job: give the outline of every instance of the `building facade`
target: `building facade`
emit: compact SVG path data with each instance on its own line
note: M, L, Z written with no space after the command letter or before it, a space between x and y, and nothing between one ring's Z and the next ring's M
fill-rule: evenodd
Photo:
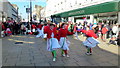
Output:
M82 1L78 0L63 0L55 1L57 0L50 1L52 0L47 0L46 13L46 17L50 17L52 15L60 16L62 19L62 20L66 19L67 21L78 22L76 23L80 22L87 21L90 23L97 23L99 18L99 20L102 20L106 19L113 20L117 20L118 16L117 17L118 13L118 7L119 3L118 5L119 0L80 0ZM113 8L110 8L111 7ZM83 19L84 18L86 19Z
M3 4L1 0L0 2L0 22L2 22L3 10Z
M1 14L2 16L2 21L4 22L8 20L12 20L11 19L15 21L18 21L18 9L17 5L14 4L13 6L9 1L5 0L7 1L1 2L0 3L1 4L3 5L0 5L1 7L0 8L3 10L0 10L1 12L0 16Z
M46 14L46 7L42 7L44 8L40 11L41 16L41 20L44 22L46 22L46 16L45 18Z
M38 22L40 21L41 17L41 10L44 8L42 6L36 5L35 5L34 9L35 8L32 13L33 19L33 21Z
M54 0L50 1L52 0L47 0L46 4L47 2L46 11L47 16L48 16L60 13L72 10L85 7L93 5L97 5L98 4L107 2L112 1L114 0L80 0L82 1L78 0L62 0L56 1L58 0Z
M19 20L18 13L19 15L18 11L19 9L17 5L16 4L12 4L13 8L12 9L14 13L12 15L13 19L18 22Z

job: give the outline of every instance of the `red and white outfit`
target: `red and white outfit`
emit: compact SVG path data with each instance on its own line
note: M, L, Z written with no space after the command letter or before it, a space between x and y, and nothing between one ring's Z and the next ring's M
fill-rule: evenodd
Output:
M36 27L33 23L32 26L32 32L35 32Z
M61 28L60 27L59 33L60 39L59 43L60 43L62 49L65 50L69 50L69 47L70 43L67 39L67 34L70 33L67 29Z
M87 53L85 54L89 55L92 55L92 48L96 46L96 45L100 43L99 42L97 39L98 38L96 34L95 34L93 30L82 30L83 33L85 33L87 38L86 39L83 43L84 47L85 45L87 49Z
M43 32L47 34L47 50L50 51L56 50L57 49L62 47L60 46L57 38L57 29L54 27L53 31L52 28L51 30L49 26L49 29L47 26L47 29Z

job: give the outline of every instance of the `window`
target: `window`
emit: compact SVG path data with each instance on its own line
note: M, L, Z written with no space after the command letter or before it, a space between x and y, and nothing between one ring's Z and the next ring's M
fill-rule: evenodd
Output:
M65 1L66 3L66 0Z
M73 6L71 4L70 2L70 6Z
M77 1L74 3L77 4Z
M78 4L81 5L81 3Z

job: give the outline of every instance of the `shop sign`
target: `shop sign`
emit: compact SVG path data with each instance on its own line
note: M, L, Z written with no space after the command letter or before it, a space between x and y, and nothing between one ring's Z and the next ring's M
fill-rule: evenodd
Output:
M68 15L72 15L81 14L85 13L85 10L79 10L81 11L77 11L69 13Z
M111 12L120 11L119 7L120 9L119 3L120 5L120 2L112 1L113 2L108 2L96 5L88 6L90 7L81 8L69 11L57 14L54 15L58 15L62 17L69 17L83 15L87 15L99 13L104 13Z

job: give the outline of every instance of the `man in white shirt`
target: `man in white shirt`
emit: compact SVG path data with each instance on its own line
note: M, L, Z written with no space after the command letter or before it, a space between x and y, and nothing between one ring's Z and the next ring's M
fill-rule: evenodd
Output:
M118 27L116 23L115 25L113 25L112 31L114 36L117 37L118 35Z

